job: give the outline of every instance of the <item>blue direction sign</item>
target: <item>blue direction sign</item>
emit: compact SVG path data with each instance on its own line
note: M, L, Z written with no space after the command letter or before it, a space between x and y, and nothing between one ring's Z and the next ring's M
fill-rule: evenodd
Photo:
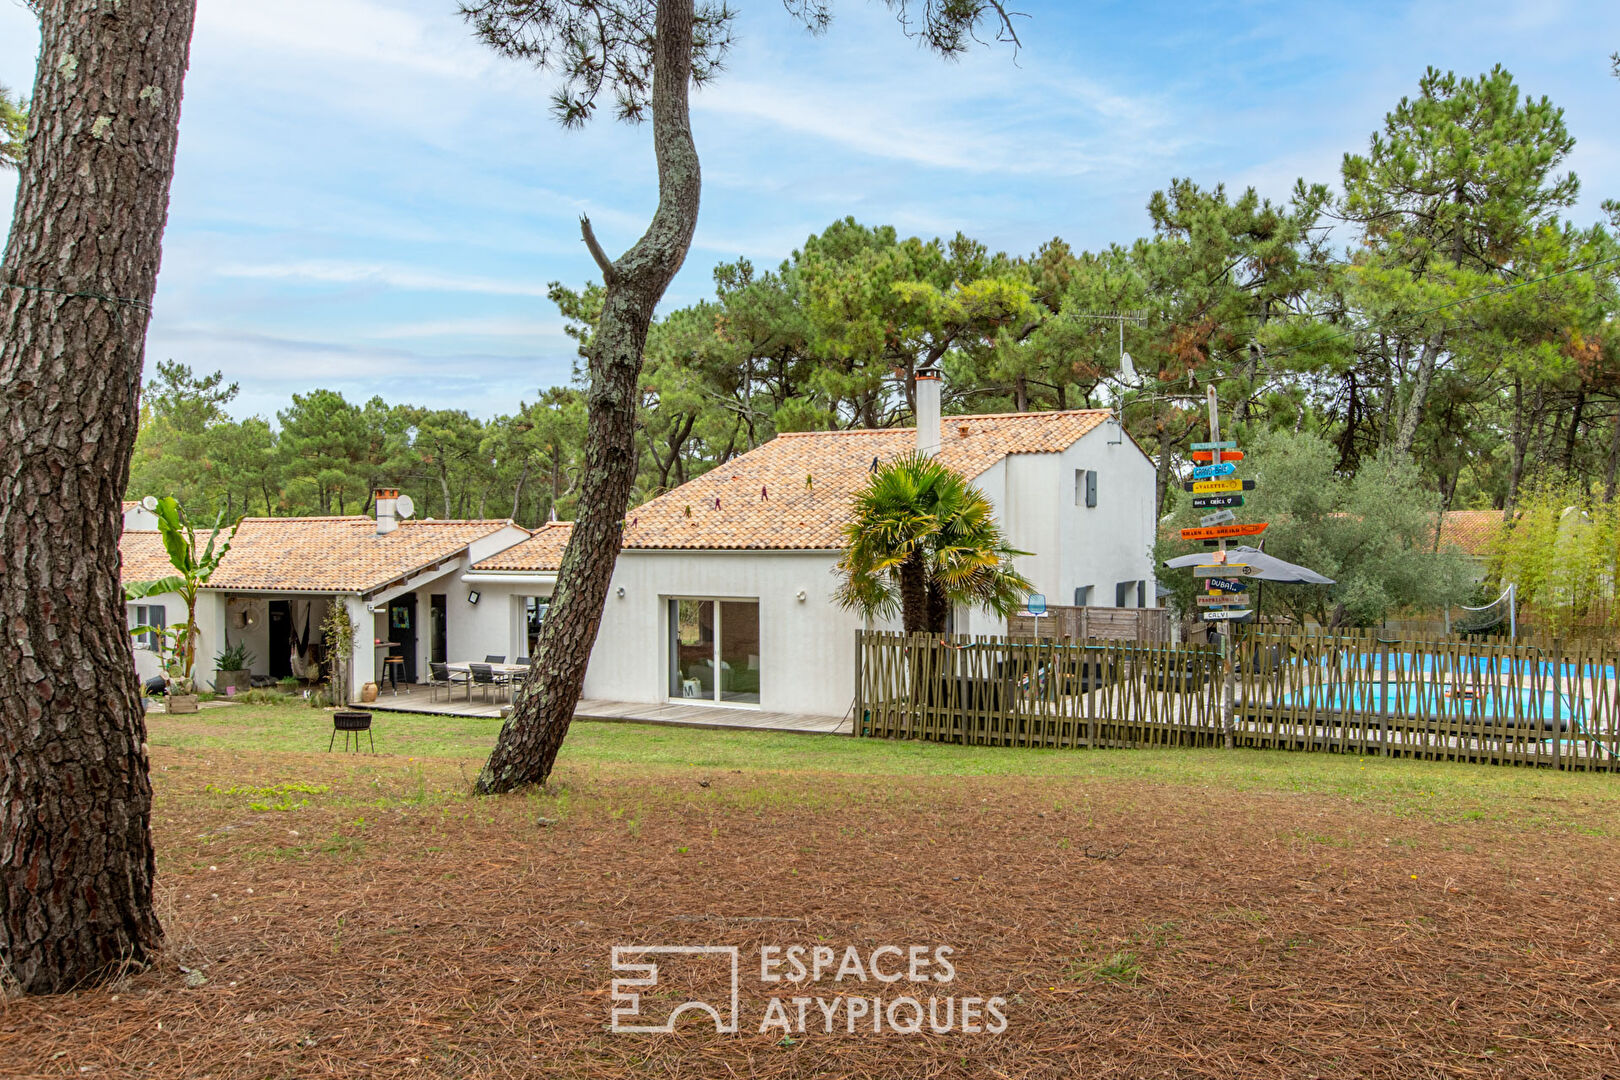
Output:
M1228 578L1209 578L1203 582L1209 590L1214 591L1232 593L1242 593L1247 591L1249 587L1248 583L1241 580Z
M1046 599L1043 594L1037 593L1033 593L1028 596L1026 603L1026 609L1032 615L1040 615L1045 613L1047 609Z
M1196 467L1193 471L1194 480L1210 479L1229 475L1236 471L1236 463L1222 462Z
M1206 450L1229 450L1236 449L1237 445L1235 441L1222 441L1218 442L1196 442L1191 444L1191 449L1195 451Z

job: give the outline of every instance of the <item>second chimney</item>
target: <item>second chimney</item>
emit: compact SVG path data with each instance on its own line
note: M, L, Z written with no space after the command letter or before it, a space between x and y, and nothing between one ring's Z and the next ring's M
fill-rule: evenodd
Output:
M917 450L921 454L931 456L937 454L941 446L941 384L938 371L932 368L924 368L916 373L914 384Z
M376 524L376 535L383 535L394 531L397 527L395 504L399 493L397 489L377 489L374 493Z

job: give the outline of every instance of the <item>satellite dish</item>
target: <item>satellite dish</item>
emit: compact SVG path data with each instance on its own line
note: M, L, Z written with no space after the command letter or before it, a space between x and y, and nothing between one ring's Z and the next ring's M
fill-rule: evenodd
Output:
M402 519L407 519L413 516L415 511L413 500L408 495L400 494L395 501L395 511L397 516Z
M1133 359L1128 352L1121 352L1120 357L1120 372L1124 381L1130 384L1135 384L1139 379L1135 368Z
M152 495L147 495L141 501L141 506L148 511L155 512L158 507L158 499Z

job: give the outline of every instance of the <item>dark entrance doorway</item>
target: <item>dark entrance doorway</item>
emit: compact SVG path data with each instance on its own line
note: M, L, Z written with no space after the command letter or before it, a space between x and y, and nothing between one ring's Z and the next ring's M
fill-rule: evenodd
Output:
M416 612L416 597L413 592L389 601L388 609L389 640L395 645L389 650L390 654L404 657L404 676L407 682L415 684L418 680L416 667L418 638Z
M430 594L430 663L447 663L447 594Z
M292 620L290 602L286 600L269 600L268 605L268 628L269 648L268 665L270 676L277 678L287 678L292 676L290 660L292 648Z

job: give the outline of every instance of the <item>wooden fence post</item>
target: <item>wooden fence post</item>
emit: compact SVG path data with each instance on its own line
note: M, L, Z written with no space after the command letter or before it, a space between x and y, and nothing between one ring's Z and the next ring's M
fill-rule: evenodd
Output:
M1554 657L1552 705L1552 732L1553 736L1552 753L1552 763L1555 770L1561 769L1561 704L1562 670L1564 663L1563 640L1557 637L1554 643ZM1571 726L1573 731L1573 716Z
M858 628L855 632L855 660L854 667L855 681L854 710L852 728L852 737L861 738L864 718L863 656L865 644L864 632Z
M1390 726L1389 674L1390 656L1389 643L1380 639L1381 697L1380 710L1381 720L1381 741L1383 745L1383 756L1392 757Z

